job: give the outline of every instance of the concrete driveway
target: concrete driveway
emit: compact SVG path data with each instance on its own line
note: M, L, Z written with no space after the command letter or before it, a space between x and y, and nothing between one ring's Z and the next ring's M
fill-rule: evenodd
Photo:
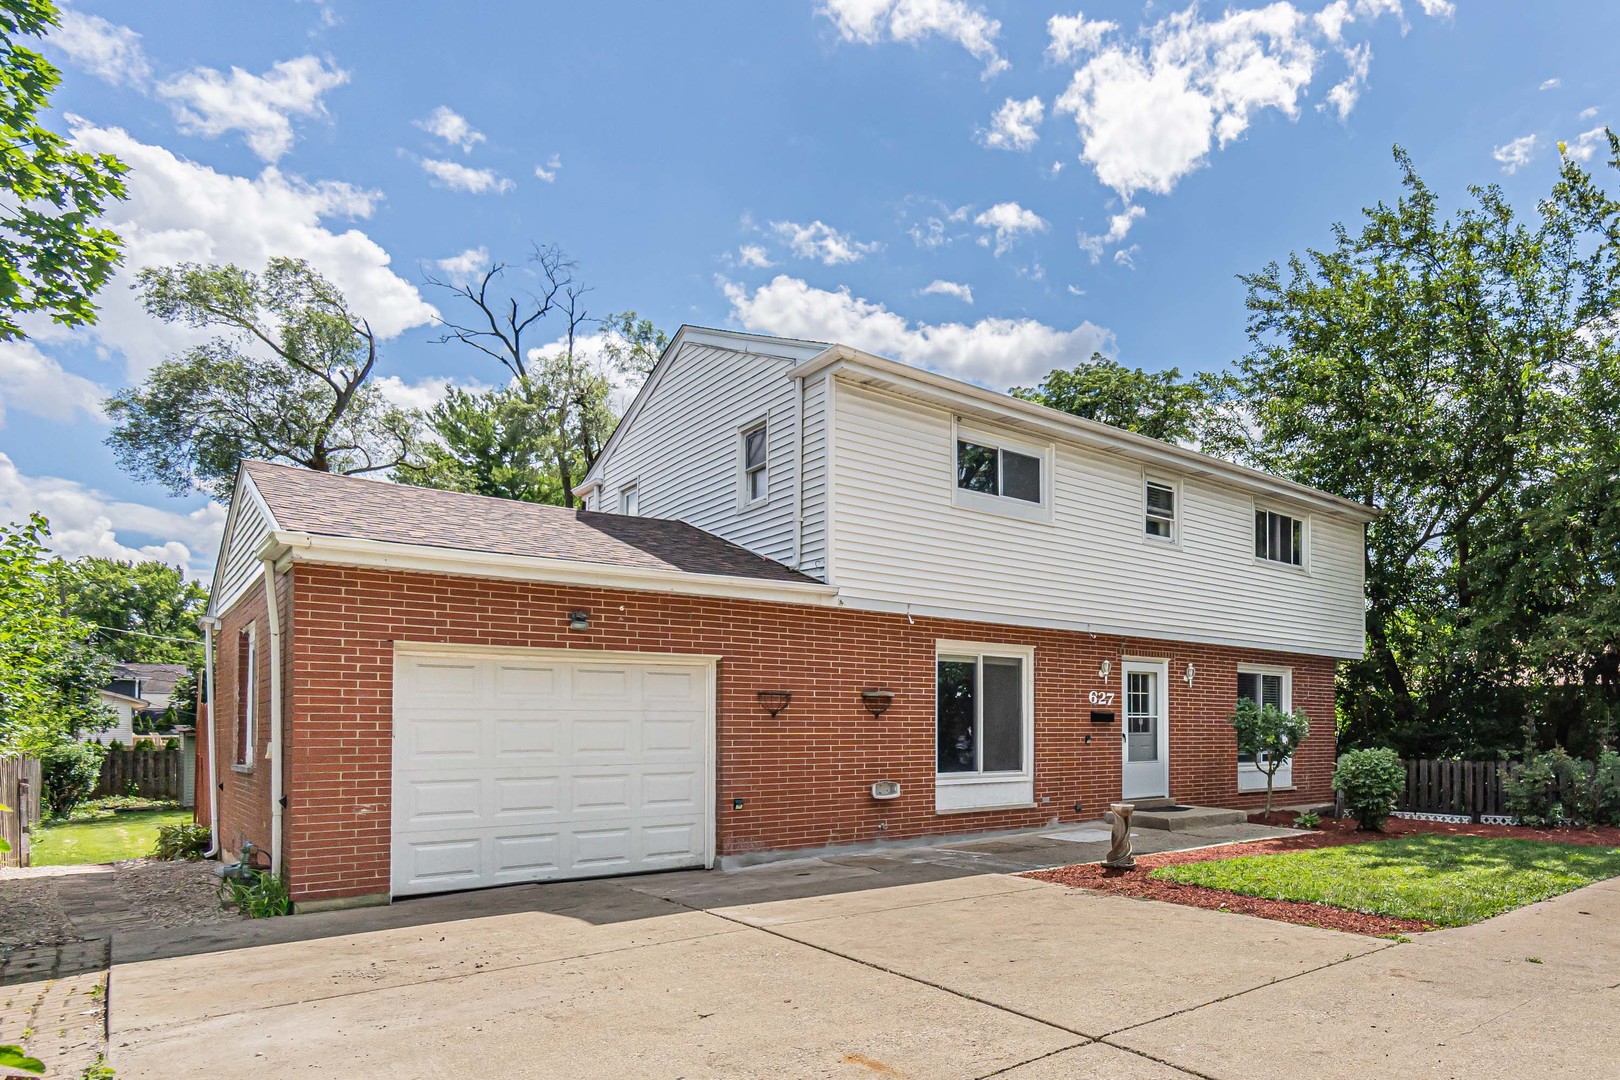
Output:
M117 939L110 991L110 1059L121 1079L217 1076L240 1070L268 1076L591 1077L1124 1078L1613 1076L1620 997L1620 883L1606 883L1469 928L1430 934L1406 944L1065 888L989 871L976 860L875 856L767 866L728 873L692 873L502 889L372 909Z

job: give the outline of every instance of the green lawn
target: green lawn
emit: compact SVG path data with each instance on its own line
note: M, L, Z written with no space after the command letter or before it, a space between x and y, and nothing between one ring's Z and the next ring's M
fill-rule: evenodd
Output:
M42 826L34 831L31 842L31 864L37 866L112 862L148 856L153 853L159 827L187 822L193 818L188 810L164 810L157 811L120 812L112 816L84 822L67 822Z
M1219 889L1253 897L1321 903L1363 913L1420 920L1441 926L1463 926L1620 874L1620 849L1520 840L1431 834L1406 836L1381 841L1160 867L1152 873L1153 878Z

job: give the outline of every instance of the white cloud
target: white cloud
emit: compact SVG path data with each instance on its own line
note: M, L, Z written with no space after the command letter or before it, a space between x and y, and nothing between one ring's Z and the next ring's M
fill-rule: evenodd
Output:
M1419 0L1420 6L1426 15L1433 17L1448 18L1454 14L1454 4L1449 0Z
M1134 244L1126 248L1122 248L1114 252L1112 257L1115 264L1130 269L1135 269L1134 256L1139 250L1139 245Z
M998 256L1006 252L1022 235L1047 230L1048 223L1034 212L1013 201L997 203L974 218L974 225L990 230L994 238L993 251ZM991 246L991 235L980 236L979 243L985 246Z
M64 370L56 360L42 353L33 341L0 341L0 426L4 426L7 408L14 407L45 419L71 423L82 413L95 421L103 419L101 403L108 392L95 382Z
M124 267L97 298L102 311L98 324L86 332L102 345L125 354L128 378L139 378L166 355L212 336L209 332L161 323L147 316L129 285L141 267L190 261L260 268L273 254L304 258L335 283L384 339L430 321L436 313L412 284L391 271L389 254L358 228L336 231L326 223L337 218L366 218L381 197L378 193L331 181L309 183L267 167L256 179L225 174L178 157L165 148L143 144L121 129L94 127L81 120L72 123L72 142L76 149L114 154L129 165L127 201L110 203L102 221L126 240ZM35 336L42 342L52 335L47 330Z
M486 140L486 136L472 127L466 119L447 106L441 105L424 117L412 122L415 126L453 146L458 146L464 153L469 151L477 144Z
M813 288L801 280L782 275L751 293L739 285L723 283L735 320L747 329L842 343L894 359L1000 389L1039 380L1054 368L1071 366L1112 345L1112 333L1087 321L1065 331L1030 319L988 318L972 323L913 324L882 305L853 296L847 288L831 291Z
M435 261L435 266L453 281L466 281L488 268L490 264L490 256L487 247L481 245Z
M425 377L410 383L397 376L387 375L375 379L375 385L386 400L402 408L426 411L441 401L452 386L470 393L480 393L490 389L490 385L476 382L458 383L447 377Z
M242 132L250 149L261 159L273 163L288 152L295 142L290 118L325 116L324 93L348 82L348 72L328 66L313 55L277 63L262 77L233 66L229 77L211 68L200 68L180 75L157 86L159 95L168 100L183 131L212 138L234 131Z
M169 511L138 503L117 500L74 480L23 475L9 456L0 451L0 521L21 521L34 511L44 514L51 522L50 548L64 557L99 556L124 560L156 559L178 566L184 573L205 578L210 574L227 510L223 505L211 501L189 512ZM153 538L157 543L141 543L130 534Z
M1067 62L1099 48L1104 37L1118 28L1116 23L1104 20L1087 20L1081 12L1072 16L1054 15L1048 20L1047 27L1049 43L1046 53L1049 58L1058 62Z
M1589 162L1600 148L1607 148L1607 130L1600 126L1587 131L1579 135L1573 144L1564 144L1563 149L1564 154L1571 159L1583 163Z
M1072 284L1070 284L1066 286L1066 290L1070 295L1078 297L1086 295L1087 291Z
M1311 17L1326 39L1331 42L1338 42L1342 37L1344 26L1355 21L1349 0L1335 0Z
M1038 95L1021 101L1008 97L993 115L990 129L979 131L980 142L988 148L1021 151L1030 149L1039 139L1037 128L1044 116L1044 105Z
M556 179L561 166L560 155L552 154L544 165L536 165L533 171L536 178L546 183L553 183Z
M1128 205L1119 213L1111 216L1109 228L1106 233L1098 235L1081 233L1078 239L1079 247L1088 254L1093 265L1097 264L1105 248L1109 246L1116 245L1123 241L1136 221L1145 215L1145 210L1141 206Z
M47 38L48 43L62 50L76 66L116 85L144 86L151 77L151 68L141 44L141 36L130 28L112 23L97 15L80 12L72 8L64 8L61 12L60 24Z
M770 259L767 250L761 245L744 244L738 248L737 261L740 266L754 268L768 268L774 265Z
M1539 137L1533 133L1515 139L1506 144L1495 148L1492 155L1495 160L1500 163L1505 173L1512 174L1530 162Z
M841 233L818 219L807 225L786 221L771 222L771 229L790 249L797 257L817 260L828 266L857 261L881 246L875 242L865 243L853 240L847 233Z
M971 287L967 284L937 279L921 290L925 294L951 296L971 305L974 301Z
M1561 79L1557 77L1553 77L1545 80L1539 85L1538 90L1545 91L1561 87Z
M996 41L1000 31L1000 23L986 15L982 8L973 7L962 0L825 0L819 12L830 19L844 40L873 45L887 39L904 42L914 42L932 34L954 41L986 64L982 77L989 78L1011 66L999 51Z
M1365 42L1357 46L1351 46L1341 50L1349 69L1345 78L1329 90L1326 101L1317 105L1318 112L1330 108L1334 109L1341 121L1346 120L1356 104L1369 73L1371 56L1370 44Z
M1578 119L1583 120L1588 120L1597 116L1599 112L1598 107L1590 107L1585 109L1578 115Z
M454 161L437 159L421 159L419 163L422 169L441 185L452 190L474 194L504 194L516 188L514 182L491 169L470 167Z

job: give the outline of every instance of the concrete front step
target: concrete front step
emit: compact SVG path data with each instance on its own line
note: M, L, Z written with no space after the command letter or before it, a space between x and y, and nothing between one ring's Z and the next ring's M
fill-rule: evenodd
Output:
M1149 807L1138 807L1130 818L1134 827L1174 831L1181 831L1210 828L1245 823L1247 819L1247 811L1207 807L1179 805L1161 805ZM1106 820L1111 824L1114 816L1111 812L1106 815Z

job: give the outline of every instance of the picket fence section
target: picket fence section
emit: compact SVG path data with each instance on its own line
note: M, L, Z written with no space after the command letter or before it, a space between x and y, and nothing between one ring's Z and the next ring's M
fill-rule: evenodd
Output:
M0 865L16 867L29 865L30 833L41 817L41 764L37 759L25 758L0 759L0 835L9 843L9 851L0 852Z

